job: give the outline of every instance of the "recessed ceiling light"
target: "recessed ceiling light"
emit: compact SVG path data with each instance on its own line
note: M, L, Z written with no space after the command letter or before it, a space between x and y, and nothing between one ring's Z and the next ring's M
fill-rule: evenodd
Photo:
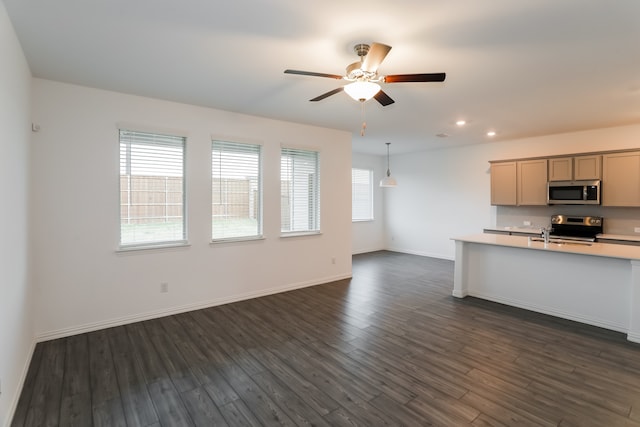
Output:
M496 132L494 131L488 131L487 134L487 136L492 137L496 135Z
M460 126L464 126L466 123L466 121L464 120L458 120L457 122L456 120L456 125Z

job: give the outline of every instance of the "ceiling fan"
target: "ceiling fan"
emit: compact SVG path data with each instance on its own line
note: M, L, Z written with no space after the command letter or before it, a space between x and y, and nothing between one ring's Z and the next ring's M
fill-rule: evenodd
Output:
M360 60L347 66L345 75L331 74L287 69L283 73L331 78L351 82L344 86L329 91L310 100L316 102L343 91L356 100L363 102L375 98L383 107L396 102L382 90L379 83L424 82L441 82L445 81L446 73L401 74L382 76L378 75L377 70L391 49L391 46L379 43L372 43L372 45L364 44L358 44L353 47Z

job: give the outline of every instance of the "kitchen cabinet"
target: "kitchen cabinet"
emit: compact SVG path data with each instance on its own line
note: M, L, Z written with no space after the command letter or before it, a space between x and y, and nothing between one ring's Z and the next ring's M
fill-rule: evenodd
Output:
M573 179L573 157L565 157L563 158L555 158L549 159L548 168L548 175L549 181L568 181Z
M538 159L536 160L497 162L491 163L491 204L504 206L533 205L547 205L547 159Z
M625 152L606 154L602 156L602 160L603 164L602 169L603 173L602 186L602 206L608 206L635 207L640 206L640 151L633 151L629 152Z
M517 205L521 206L524 205L530 206L537 205L547 205L547 177L548 163L547 159L536 159L538 160L518 161L517 164Z
M588 155L582 156L555 158L549 159L549 165L548 169L549 177L549 181L595 180L601 179L601 171L602 155Z
M601 166L602 162L602 155L589 155L587 156L580 156L574 157L573 167L574 165L574 180L598 180L602 178Z
M498 162L494 163L491 163L490 171L491 185L491 205L508 205L515 206L517 203L517 198L516 194L517 188L516 184L517 176L516 170L517 172L516 162Z

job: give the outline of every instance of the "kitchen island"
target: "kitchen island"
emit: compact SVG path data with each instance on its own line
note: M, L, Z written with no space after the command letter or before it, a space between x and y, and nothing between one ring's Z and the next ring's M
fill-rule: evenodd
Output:
M527 237L511 235L477 234L453 239L456 245L453 297L463 298L468 295L555 316L626 333L629 341L640 342L640 246L634 246L600 243L583 244L573 243L548 243L532 241Z

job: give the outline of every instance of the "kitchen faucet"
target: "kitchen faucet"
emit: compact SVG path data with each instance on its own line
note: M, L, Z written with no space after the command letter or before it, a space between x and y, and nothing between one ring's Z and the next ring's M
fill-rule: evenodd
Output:
M553 231L553 229L550 225L549 227L542 227L541 232L541 236L543 239L545 244L547 244L549 243L550 235L551 231Z

